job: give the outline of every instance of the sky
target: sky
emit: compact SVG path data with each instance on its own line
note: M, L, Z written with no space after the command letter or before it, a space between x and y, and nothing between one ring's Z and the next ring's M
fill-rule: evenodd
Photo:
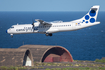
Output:
M105 11L105 7L104 9L105 5L105 0L0 0L0 11L87 11L94 5L100 5L100 11Z

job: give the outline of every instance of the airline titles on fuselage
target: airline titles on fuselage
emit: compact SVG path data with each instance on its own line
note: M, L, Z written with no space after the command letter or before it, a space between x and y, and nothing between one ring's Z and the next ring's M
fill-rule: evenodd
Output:
M57 27L61 27L72 26L70 25L54 25L52 26L38 26L34 27L34 30L38 30L38 28L44 28ZM25 27L22 29L16 29L17 32L22 31L27 31L25 32L29 31L33 31L33 28L31 27Z
M16 29L17 33L19 31L27 31L25 32L29 31L32 31L33 30L32 27L24 27L24 29Z

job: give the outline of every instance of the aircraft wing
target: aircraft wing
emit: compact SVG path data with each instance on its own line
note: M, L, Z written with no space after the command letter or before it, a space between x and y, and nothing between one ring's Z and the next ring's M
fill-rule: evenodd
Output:
M44 25L53 25L49 22L46 22L42 20L38 19L35 19L35 21L37 21Z

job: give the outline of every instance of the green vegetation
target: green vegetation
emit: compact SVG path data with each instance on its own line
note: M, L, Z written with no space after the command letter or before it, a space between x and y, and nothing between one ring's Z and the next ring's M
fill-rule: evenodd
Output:
M97 59L94 61L97 62L105 63L105 59L99 59L101 60Z
M67 68L47 68L44 70L105 70L105 67L74 67L76 68L72 67L74 68L70 67L65 67ZM30 68L24 67L14 67L10 66L12 67L1 66L0 69L1 70L19 70L32 69L37 69L34 67ZM41 68L36 68L39 69Z
M4 66L2 66L1 65L0 70L21 70L28 69L25 67L21 67L23 66L19 67L16 67L12 66L8 67Z
M4 66L0 66L0 70L20 70L33 69L37 69L50 70L105 70L105 59L100 59L102 60L97 59L94 61L86 61L74 60L73 64L72 62L62 63L64 62L60 63L55 63L57 62L50 63L46 63L36 62L35 61L34 66L30 67L20 66L10 66L8 67ZM59 68L63 66L66 68ZM54 68L50 68L50 66L53 67L54 65ZM47 67L49 67L45 69L44 66ZM96 63L99 62L101 63Z
M105 67L105 64L101 63L97 63L96 61L74 61L74 63L69 62L71 63L67 62L69 63L55 63L57 62L49 63L43 63L35 62L34 66L36 67L45 66L49 66L47 67L52 66L59 66L57 67L61 66L72 67Z
M97 67L99 68L91 67L85 67L73 68L67 67L69 68L53 68L49 69L51 68L47 68L44 70L105 70L105 67Z

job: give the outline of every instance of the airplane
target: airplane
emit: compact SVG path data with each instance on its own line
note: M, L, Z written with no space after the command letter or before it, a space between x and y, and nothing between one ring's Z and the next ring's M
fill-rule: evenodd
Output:
M92 7L91 8L89 11L86 15L79 19L68 22L64 22L60 21L56 22L47 22L39 19L35 19L36 22L34 22L31 24L22 24L18 25L20 24L14 25L12 25L11 28L9 28L6 32L11 35L12 38L13 36L13 34L23 34L34 33L38 33L45 34L47 36L52 36L52 33L60 32L69 31L73 31L77 30L91 26L95 25L100 24L100 22L96 22L97 17L99 9L100 6L98 5L96 5Z

